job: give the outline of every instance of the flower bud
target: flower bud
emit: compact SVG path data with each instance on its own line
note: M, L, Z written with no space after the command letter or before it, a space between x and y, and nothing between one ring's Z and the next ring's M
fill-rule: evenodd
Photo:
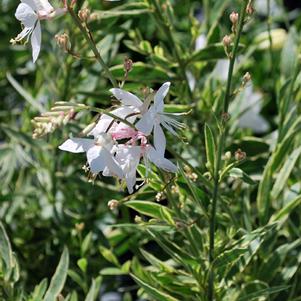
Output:
M235 159L238 161L244 160L246 157L246 153L244 152L240 149L238 149L235 153Z
M225 35L222 40L222 42L225 48L228 48L231 44L232 40L230 36L229 35Z
M130 72L132 69L133 65L133 61L131 59L127 58L125 58L124 63L124 69L126 73Z
M108 204L109 209L112 210L116 209L119 205L119 202L117 200L113 199L109 201Z
M228 161L231 159L231 155L232 156L230 151L227 151L224 155L224 160Z
M232 12L229 17L232 24L235 25L236 25L239 19L239 14L235 12Z
M249 15L253 15L255 11L252 1L253 0L249 0L249 1L246 8L246 13Z
M221 116L223 122L226 122L230 120L231 116L228 112L223 112Z
M142 218L140 216L136 215L134 219L135 223L139 223L143 222Z
M59 34L55 35L55 39L59 47L65 51L66 52L68 52L69 51L71 47L69 37L66 33L62 33L64 34Z
M245 84L251 80L251 76L249 72L248 73L247 71L243 77L243 83L245 83Z
M156 195L155 200L156 198L156 202L160 202L163 198L163 192L158 192Z
M81 223L76 223L75 226L76 231L79 232L83 231L85 227L85 225L82 221Z
M79 9L78 15L79 19L83 22L85 23L89 20L90 16L90 12L91 13L89 9L88 8L84 8L80 10Z

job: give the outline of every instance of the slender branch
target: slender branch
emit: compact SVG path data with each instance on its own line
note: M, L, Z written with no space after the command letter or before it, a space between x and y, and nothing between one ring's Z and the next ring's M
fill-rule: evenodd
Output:
M231 98L232 81L232 77L234 69L234 66L238 48L241 35L243 27L246 14L246 8L248 3L247 0L244 0L240 14L240 16L238 28L234 43L234 44L230 59L230 63L228 72L228 76L226 90L224 98L223 107L223 112L226 113L228 112L229 103Z
M169 41L171 49L172 49L174 50L174 54L183 75L183 79L184 79L187 85L189 97L192 102L193 99L193 95L191 90L190 89L189 80L186 74L186 69L185 64L181 57L180 52L178 48L178 45L172 31L171 25L171 21L169 19L169 24L168 24L164 21L165 19L159 4L158 4L157 0L150 0L155 7L155 12L157 16L156 20L159 26L160 24Z
M75 23L82 33L89 45L95 56L95 57L104 70L109 79L114 87L117 89L118 85L116 81L108 67L104 61L96 46L91 33L87 28L83 26L81 21L75 13L73 9L68 4L68 10L71 16Z
M209 228L209 260L210 268L208 280L208 301L214 301L214 277L215 279L213 263L215 258L214 254L215 248L215 239L216 217L217 201L219 197L219 172L221 167L222 159L222 155L224 150L226 137L225 125L223 121L222 128L220 134L218 143L218 147L215 165L214 170L214 186L212 195L212 199L211 216ZM227 81L225 94L223 102L223 114L227 114L232 94L232 80L236 56L246 14L246 9L248 2L247 0L244 0L241 9L239 22L234 44L233 49L230 56L230 62Z
M269 42L270 61L271 67L270 65L271 71L272 74L273 72L274 61L273 58L273 44L271 32L271 22L272 24L271 15L271 5L270 0L267 0L267 26Z

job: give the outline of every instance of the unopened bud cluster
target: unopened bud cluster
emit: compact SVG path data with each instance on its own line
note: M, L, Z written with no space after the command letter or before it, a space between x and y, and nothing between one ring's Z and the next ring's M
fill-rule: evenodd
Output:
M249 15L253 15L255 11L253 4L253 0L249 0L248 5L247 3L246 13Z
M185 175L194 182L197 181L198 177L198 176L194 171L193 173L192 169L187 165L184 166Z
M235 158L237 161L241 161L245 159L246 157L246 153L241 150L242 149L238 149L235 153Z
M61 34L59 34L55 35L55 39L59 47L65 51L65 52L69 52L71 48L70 39L69 41L69 36L65 33Z
M84 23L88 22L90 17L91 12L90 11L88 8L84 8L80 10L79 9L78 15L79 19Z
M245 87L247 83L251 81L251 76L249 72L246 72L244 76L243 75L242 86Z
M232 32L235 33L236 33L238 21L239 19L239 14L236 12L232 12L229 17L232 24Z
M225 35L222 40L222 41L226 55L230 58L231 57L231 53L230 48L232 41L232 39L230 35Z
M156 195L155 200L156 198L156 202L160 202L163 198L164 196L163 192L158 192Z
M112 210L116 209L119 205L119 202L117 200L113 199L109 201L108 204L109 209Z
M133 66L133 61L131 59L127 58L125 58L124 63L124 69L126 73L126 74L130 72L132 70Z
M33 139L37 139L42 137L48 134L53 132L58 128L66 124L72 119L74 118L75 114L74 107L72 106L60 106L52 108L50 112L42 113L41 116L36 117L30 122L34 125L33 136L32 134Z

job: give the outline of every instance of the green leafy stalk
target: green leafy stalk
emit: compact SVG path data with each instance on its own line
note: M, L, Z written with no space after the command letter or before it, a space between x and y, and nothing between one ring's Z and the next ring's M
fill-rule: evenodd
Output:
M170 19L168 25L165 21L165 18L163 14L159 4L157 0L150 0L150 2L154 5L155 9L155 13L156 15L155 19L158 24L163 30L169 42L172 49L174 49L174 54L179 66L184 79L187 85L188 92L190 100L193 100L193 96L191 90L190 91L189 81L187 77L186 72L185 64L180 55L180 51L176 42L176 40L173 34L171 23Z
M88 43L95 56L95 57L104 70L109 79L114 87L118 87L118 85L110 70L104 61L96 46L90 31L85 27L83 26L81 21L78 17L74 11L72 7L68 6L68 10L74 22L80 30Z
M270 61L271 67L271 72L273 75L273 69L274 64L273 55L273 46L271 30L271 25L272 21L271 16L271 5L270 0L267 0L267 26L269 42Z
M224 126L221 129L218 146L217 154L215 162L214 173L214 186L212 196L212 202L209 233L209 258L210 270L208 280L208 301L213 301L214 295L214 270L213 263L215 256L214 257L215 239L216 215L217 201L219 197L219 172L221 167L222 157L223 150L225 145L226 133ZM233 49L230 58L230 62L226 87L226 90L223 102L223 114L227 114L231 97L233 71L239 43L243 27L246 14L246 8L249 1L245 0L244 1L241 8L240 16L237 33L235 39Z

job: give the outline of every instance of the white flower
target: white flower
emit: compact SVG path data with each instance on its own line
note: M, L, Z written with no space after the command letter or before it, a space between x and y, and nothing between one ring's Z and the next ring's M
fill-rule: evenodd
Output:
M111 173L109 174L115 175L122 179L123 173L120 167L113 156L115 150L115 146L111 136L104 133L99 135L96 139L78 138L73 138L69 139L59 146L59 149L70 152L75 153L79 153L86 152L87 160L90 167L90 171L94 174L98 174L98 173L107 169Z
M121 103L120 107L110 112L111 113L118 117L125 119L130 123L134 123L136 119L138 114L140 113L143 108L143 103L138 97L131 93L118 88L114 88L109 90ZM100 118L97 124L93 130L88 134L91 135L96 136L100 134L108 131L109 127L113 128L114 118L107 115L103 114ZM126 125L122 124L123 128Z
M30 37L31 40L32 52L33 63L37 60L41 47L41 31L40 20L45 19L50 19L64 12L64 9L55 10L47 0L21 0L21 2L18 6L16 11L15 16L21 23L24 28L23 29L16 38L11 40L11 43L16 44L14 43L20 42L25 39L25 43L27 43Z
M164 159L164 154L157 150L152 146L151 145L147 145L145 148L144 155L144 159L145 165L147 170L150 170L149 163L149 161L156 165L157 167L166 171L175 173L177 170L177 166L174 164L169 160L165 158Z
M116 154L116 159L123 171L125 181L126 181L128 191L130 194L133 193L133 187L135 186L136 180L136 174L138 165L140 161L141 155L141 146L137 146L119 145Z
M151 106L147 112L143 114L142 118L137 122L136 127L138 130L146 135L150 135L153 129L154 131L154 147L164 158L164 154L166 146L166 139L161 125L169 131L174 135L178 135L173 128L181 128L184 126L169 116L174 114L164 112L164 98L167 94L170 86L170 82L166 82L161 86L157 92L154 97L154 105Z

